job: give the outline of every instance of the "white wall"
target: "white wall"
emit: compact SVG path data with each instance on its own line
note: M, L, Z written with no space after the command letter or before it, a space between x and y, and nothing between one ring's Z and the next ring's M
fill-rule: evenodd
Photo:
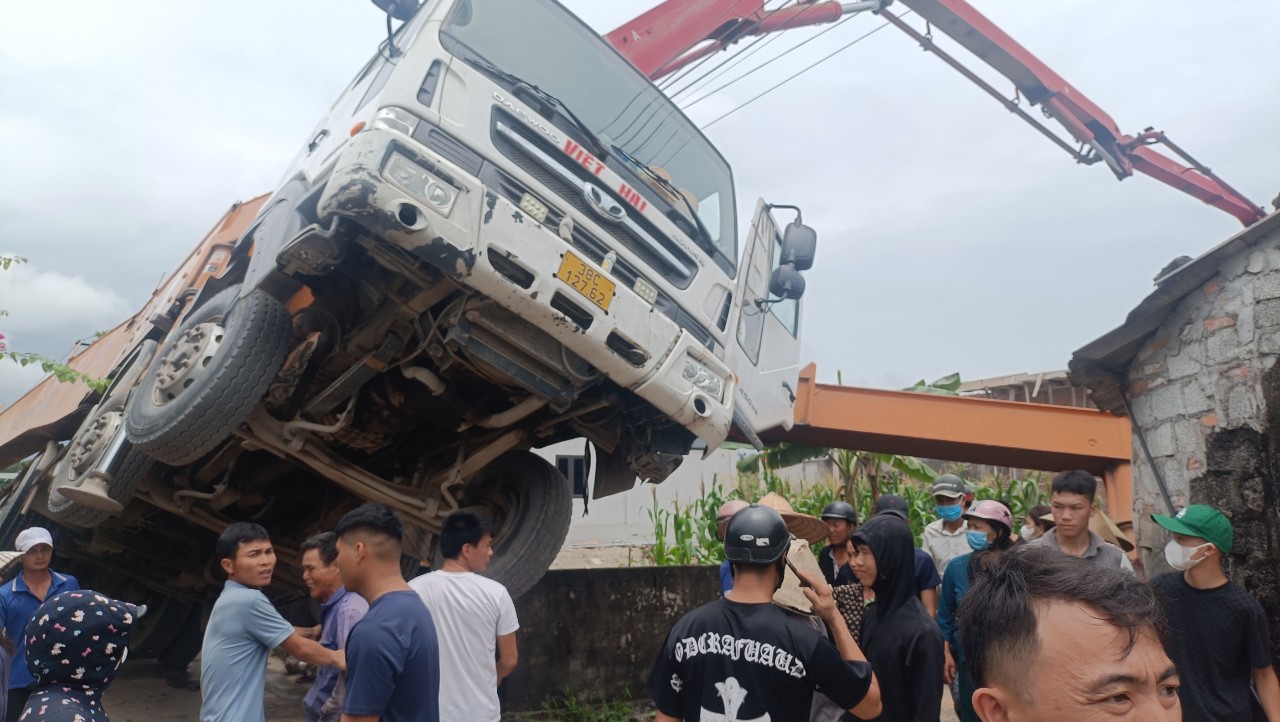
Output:
M735 485L737 452L719 450L703 461L700 452L689 455L684 462L668 479L657 485L639 484L632 490L597 500L593 499L588 502L589 515L583 517L584 503L581 497L573 501L573 517L566 544L596 544L605 545L653 543L653 529L649 514L656 490L658 503L668 509L677 501L683 502L700 497L704 486L709 488L716 477L723 486ZM573 440L534 451L554 464L557 455L582 455L584 444L583 440Z

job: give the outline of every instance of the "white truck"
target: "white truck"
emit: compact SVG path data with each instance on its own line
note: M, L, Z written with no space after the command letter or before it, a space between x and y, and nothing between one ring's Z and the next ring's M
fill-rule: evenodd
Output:
M799 218L780 228L760 201L751 228L741 233L731 167L688 118L604 39L554 0L428 0L421 5L374 0L387 11L389 35L324 117L246 233L166 312L158 315L113 373L111 389L92 401L69 444L51 445L17 489L67 528L98 528L80 556L146 549L156 563L123 567L140 582L176 593L203 593L211 536L233 520L259 520L285 549L366 499L392 505L408 523L407 561L430 560L442 518L458 508L478 508L497 528L492 574L518 595L539 579L560 549L570 521L571 489L558 470L529 449L577 437L591 442L595 498L665 479L693 449L714 450L736 427L744 438L790 422L799 362L802 275L813 263L815 235Z

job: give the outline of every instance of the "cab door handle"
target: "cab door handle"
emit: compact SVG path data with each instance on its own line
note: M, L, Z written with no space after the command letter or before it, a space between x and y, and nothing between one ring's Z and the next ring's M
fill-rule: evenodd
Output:
M308 145L308 153L314 152L322 142L331 132L327 129L321 129Z

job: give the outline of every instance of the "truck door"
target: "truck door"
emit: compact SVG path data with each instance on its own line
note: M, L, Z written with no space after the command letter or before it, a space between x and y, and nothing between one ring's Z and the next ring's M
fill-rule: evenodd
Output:
M745 265L741 268L735 290L738 318L735 341L731 343L727 355L730 367L739 376L734 401L736 418L753 427L748 430L757 433L776 427L791 428L793 421L794 390L797 386L800 364L800 300L769 301L770 275L780 260L782 235L764 200L759 199L745 250Z

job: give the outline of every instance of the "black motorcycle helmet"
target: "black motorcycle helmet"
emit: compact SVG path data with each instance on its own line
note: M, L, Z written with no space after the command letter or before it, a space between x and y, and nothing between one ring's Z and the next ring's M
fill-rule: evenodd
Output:
M823 509L821 515L821 519L833 519L844 520L852 524L856 524L856 513L854 507L847 502L838 500L827 504Z
M781 515L773 509L756 504L752 504L734 515L729 522L725 533L724 550L726 559L732 563L740 564L767 565L781 560L789 547L792 537Z

